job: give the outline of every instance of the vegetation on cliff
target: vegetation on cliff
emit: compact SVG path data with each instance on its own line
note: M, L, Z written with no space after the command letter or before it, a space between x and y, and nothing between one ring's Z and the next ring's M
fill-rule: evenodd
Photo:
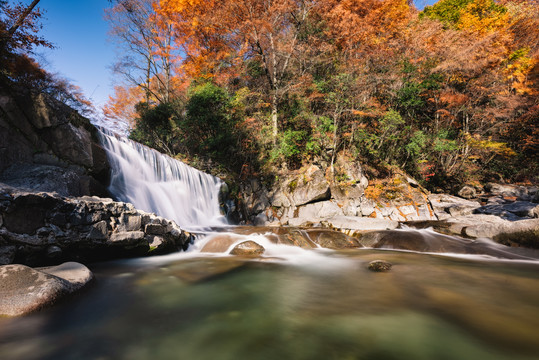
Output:
M274 173L281 169L295 169L314 161L338 181L346 181L333 169L337 154L364 163L372 179L400 167L430 188L451 188L459 184L487 181L536 182L538 172L539 65L539 6L533 0L443 0L420 11L407 0L226 0L222 1L176 0L116 0L105 13L111 27L111 37L123 51L114 69L126 78L104 109L107 117L128 120L132 126L132 138L171 155L193 162L204 160L233 172L238 177ZM0 58L3 77L50 94L84 111L90 106L78 90L56 76L44 72L28 54L35 45L53 46L38 36L40 9L34 9L13 35L8 32L26 7L0 0L2 43Z
M133 138L173 155L210 158L244 176L283 167L296 168L313 161L331 168L337 153L342 152L369 165L373 175L392 166L403 168L432 188L487 180L532 181L538 172L538 49L539 8L535 2L518 0L442 0L420 12L404 0L275 1L249 0L203 1L131 0L117 2L108 14L114 39L128 50L116 69L130 76L131 84L118 89L106 108L110 117L127 117L133 125Z

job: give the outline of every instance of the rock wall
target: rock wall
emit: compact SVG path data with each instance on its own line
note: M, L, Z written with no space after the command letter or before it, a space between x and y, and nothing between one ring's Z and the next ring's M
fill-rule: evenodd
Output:
M284 225L299 226L323 223L336 218L349 217L366 217L396 222L427 220L438 220L426 192L412 179L404 175L398 175L391 179L391 183L374 183L369 186L369 182L361 170L361 166L356 162L347 163L339 160L336 167L337 176L326 174L319 166L311 165L294 172L279 176L272 187L267 187L257 179L252 179L242 185L241 190L245 219L257 225Z
M95 261L115 258L167 253L187 248L194 238L191 234L184 232L173 222L151 214L136 210L133 205L95 197L70 198L51 193L26 192L0 185L0 265L16 263L32 266L43 266L68 261Z
M66 105L44 94L35 93L25 89L21 89L0 80L0 181L9 185L36 191L54 191L63 196L75 196L90 195L107 196L109 169L107 158L97 139L95 127L88 120Z

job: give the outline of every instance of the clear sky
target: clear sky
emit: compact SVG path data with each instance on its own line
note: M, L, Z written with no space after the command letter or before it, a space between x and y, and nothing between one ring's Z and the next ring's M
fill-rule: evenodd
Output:
M58 48L50 50L36 49L37 53L45 56L45 61L40 60L48 71L59 73L70 80L70 82L81 87L86 95L98 108L105 103L112 92L113 84L113 79L110 67L114 61L114 45L107 40L108 25L103 19L104 9L110 6L109 0L41 0L38 6L45 11L42 34L46 39L54 44ZM22 3L31 3L27 0Z
M108 41L108 26L103 17L104 9L111 6L109 0L41 0L38 6L45 11L42 35L58 47L52 50L37 49L37 53L43 55L46 61L39 59L47 70L58 73L67 78L74 84L80 86L88 98L99 108L106 102L114 86L114 79L110 68L114 61L115 53L115 45ZM416 6L421 9L427 4L432 4L436 0L415 0ZM29 4L30 0L21 1Z

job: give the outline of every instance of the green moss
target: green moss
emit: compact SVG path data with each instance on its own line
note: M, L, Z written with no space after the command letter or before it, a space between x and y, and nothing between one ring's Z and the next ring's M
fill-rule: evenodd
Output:
M288 186L289 193L290 192L294 192L296 188L297 190L298 183L297 179L295 179L290 182L289 182L287 186Z

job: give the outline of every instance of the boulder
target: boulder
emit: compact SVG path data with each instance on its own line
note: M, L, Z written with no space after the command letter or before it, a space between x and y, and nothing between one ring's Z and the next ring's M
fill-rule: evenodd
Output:
M205 239L205 243L200 251L210 253L223 253L227 251L233 244L239 241L242 237L238 235L232 234L216 234L212 235Z
M520 201L508 202L505 201L501 202L490 203L475 210L478 213L491 215L495 215L509 220L519 220L519 218L524 217L534 218L539 217L539 206L535 203L530 202L526 201Z
M302 223L307 222L318 222L323 219L332 218L344 215L342 209L335 202L331 201L325 201L321 202L318 202L302 206L298 208L298 214L297 218L301 219Z
M343 232L348 235L352 236L364 232L382 230L396 229L399 225L397 221L384 219L372 218L356 217L338 216L333 218L327 219L324 223L328 226Z
M504 184L489 183L485 186L485 190L489 192L491 196L498 196L508 198L514 200L528 201L532 201L539 191L536 186L530 187L514 185Z
M352 248L358 248L362 247L358 240L341 232L337 231L333 231L325 229L307 229L306 232L308 237L315 243L324 248L332 249L336 250Z
M231 255L248 256L257 256L261 255L265 252L265 248L257 243L253 241L246 241L237 245L232 249L230 253Z
M443 194L432 194L428 196L428 200L431 205L434 212L438 220L444 220L453 217L467 215L471 214L477 209L481 207L480 203L476 201L472 201L449 195Z
M375 260L370 262L369 261L368 268L369 270L375 272L386 272L392 269L392 264L386 261L382 260Z
M476 188L470 185L465 185L459 190L458 195L459 196L466 199L472 199L477 197L477 193Z
M0 266L0 280L2 285L0 288L0 316L17 316L27 314L53 304L63 297L80 289L93 279L93 275L84 265L70 262L54 267L39 269L35 269L22 265L10 265Z

